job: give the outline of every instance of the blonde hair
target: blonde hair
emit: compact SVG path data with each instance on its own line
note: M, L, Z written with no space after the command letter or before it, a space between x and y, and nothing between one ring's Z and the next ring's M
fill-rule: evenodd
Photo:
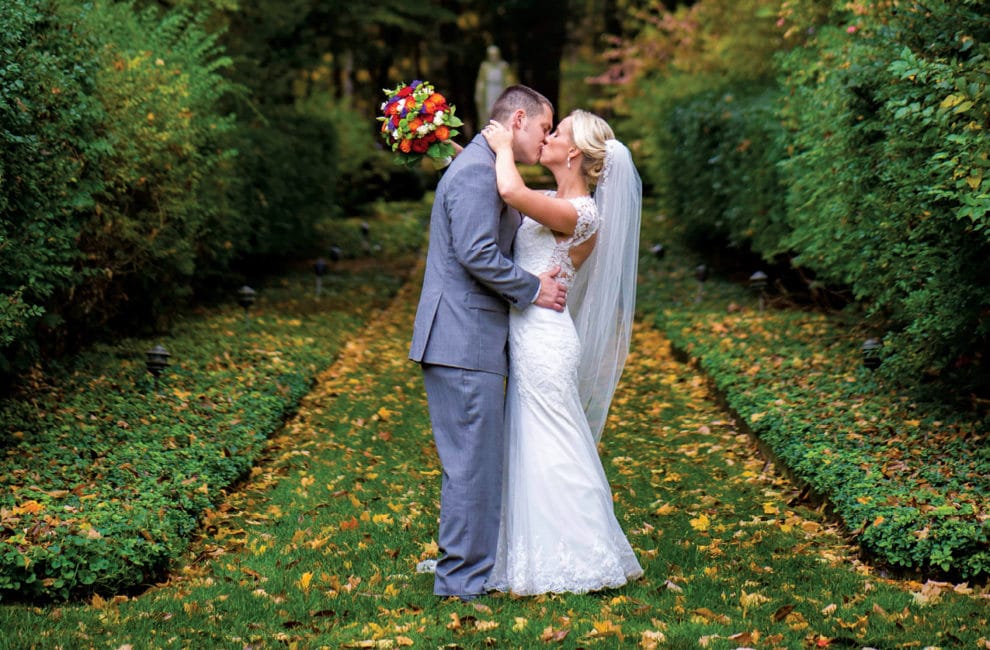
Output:
M570 112L573 144L582 152L582 171L590 188L594 188L603 170L606 153L606 142L615 138L613 130L605 120L597 115L583 110L579 109Z

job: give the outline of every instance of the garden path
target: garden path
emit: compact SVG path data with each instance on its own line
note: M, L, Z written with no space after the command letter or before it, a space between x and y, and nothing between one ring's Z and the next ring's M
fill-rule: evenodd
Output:
M856 552L824 516L802 503L797 489L760 456L755 445L717 403L702 374L675 359L664 336L644 322L637 323L630 358L600 450L612 485L617 513L645 569L645 578L624 588L586 596L562 595L520 599L498 594L469 604L433 597L431 576L414 573L416 562L434 555L439 468L432 442L419 368L405 358L419 284L416 272L387 309L347 345L338 361L324 372L295 415L271 441L264 459L216 510L206 514L202 537L194 542L185 563L164 583L137 597L95 598L85 607L63 606L48 612L34 639L72 645L239 647L528 647L541 644L659 647L891 647L891 641L937 646L977 640L977 607L949 585L888 580L858 560Z

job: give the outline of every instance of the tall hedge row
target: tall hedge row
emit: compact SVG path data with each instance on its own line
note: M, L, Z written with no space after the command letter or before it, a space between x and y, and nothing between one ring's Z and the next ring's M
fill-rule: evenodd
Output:
M837 2L824 24L783 26L810 35L804 43L777 56L778 78L765 83L727 81L722 77L691 80L691 92L682 92L670 108L652 116L657 131L642 130L656 158L648 167L658 176L668 209L693 231L719 234L772 260L785 256L823 283L846 286L869 308L873 323L884 340L884 374L909 382L933 374L962 389L980 391L990 372L990 118L990 4L965 0L961 2ZM637 122L647 123L647 112L687 85L673 74L650 88L632 110Z
M234 264L259 257L309 252L316 221L331 210L334 182L334 131L327 121L287 111L263 118L252 106L254 100L228 78L232 64L203 18L184 10L138 9L133 2L46 0L9 0L0 13L0 375L11 376L37 358L40 349L58 351L107 327L162 327L196 287L229 274Z

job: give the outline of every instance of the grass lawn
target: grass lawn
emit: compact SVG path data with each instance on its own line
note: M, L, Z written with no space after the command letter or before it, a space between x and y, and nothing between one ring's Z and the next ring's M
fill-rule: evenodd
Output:
M167 581L140 595L45 606L0 605L0 648L105 648L534 647L802 648L807 647L988 647L990 610L986 597L965 585L890 579L858 559L858 551L823 514L802 501L799 489L771 467L710 392L707 378L675 360L668 341L648 322L638 323L631 356L600 448L620 519L645 569L645 578L621 589L594 594L517 598L499 594L468 604L432 596L432 577L414 573L416 562L434 555L439 478L419 369L405 358L419 284L416 274L393 301L347 344L279 434L272 438L249 478L206 515L199 536Z

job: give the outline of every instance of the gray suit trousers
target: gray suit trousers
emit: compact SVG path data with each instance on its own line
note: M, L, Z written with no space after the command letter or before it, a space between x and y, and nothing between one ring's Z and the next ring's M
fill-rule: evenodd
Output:
M423 363L424 380L435 441L442 466L439 549L440 556L436 567L434 593L443 596L467 596L485 593L486 580L494 564L500 519L504 447L504 377L499 374Z

